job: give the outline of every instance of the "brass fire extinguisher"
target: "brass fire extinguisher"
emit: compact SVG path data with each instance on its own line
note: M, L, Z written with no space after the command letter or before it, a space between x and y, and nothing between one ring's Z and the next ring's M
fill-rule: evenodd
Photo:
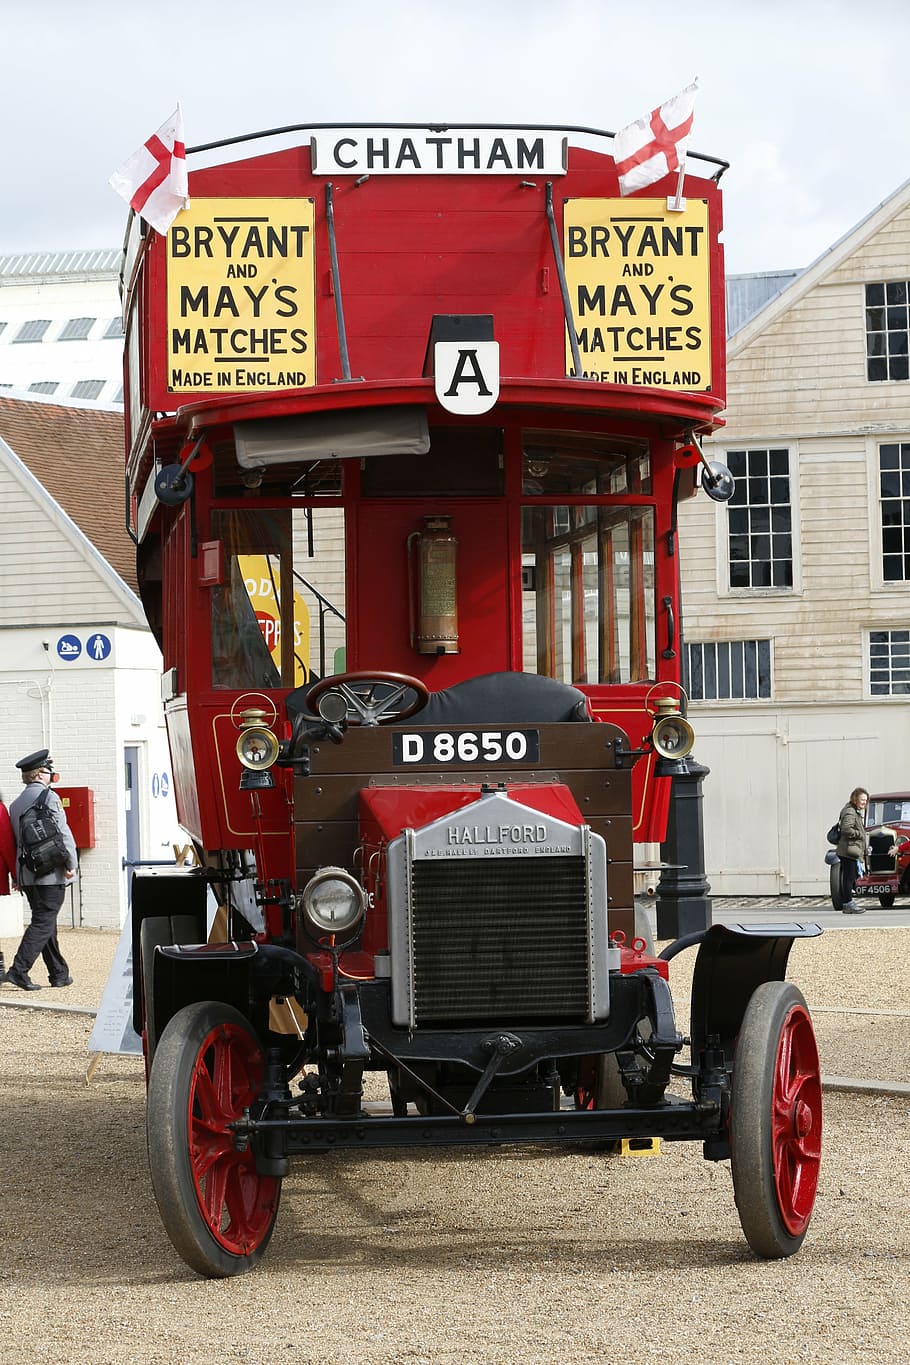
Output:
M411 645L418 653L435 655L459 653L456 572L457 538L450 532L450 516L429 515L424 517L424 531L410 533L407 541L410 636Z

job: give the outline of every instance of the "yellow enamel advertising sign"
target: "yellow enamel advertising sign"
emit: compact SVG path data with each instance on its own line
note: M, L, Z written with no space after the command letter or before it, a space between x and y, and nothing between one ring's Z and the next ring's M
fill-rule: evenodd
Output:
M604 382L706 391L711 387L710 283L708 205L703 199L688 199L682 212L668 209L666 199L576 199L565 202L565 267L582 368L586 377ZM572 371L572 346L567 335L567 373Z
M246 590L268 649L279 671L281 666L281 626L279 601L277 596L279 567L277 558L264 555L243 555L238 560ZM295 686L300 686L309 680L310 620L307 605L295 590L294 595L294 632Z
M241 199L194 199L188 209L179 213L167 235L167 384L169 392L271 391L316 384L314 240L315 206L310 198L245 198Z

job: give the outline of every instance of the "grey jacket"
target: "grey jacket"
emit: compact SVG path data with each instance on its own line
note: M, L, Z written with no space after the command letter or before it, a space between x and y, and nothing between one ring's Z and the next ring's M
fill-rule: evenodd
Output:
M8 807L17 849L17 865L15 875L20 887L35 885L67 885L65 870L76 870L78 858L74 839L68 826L62 804L52 787L48 788L47 813L52 816L63 838L67 852L67 865L54 869L44 877L36 877L24 864L18 853L20 820L23 814L38 800L45 788L41 780L26 785Z

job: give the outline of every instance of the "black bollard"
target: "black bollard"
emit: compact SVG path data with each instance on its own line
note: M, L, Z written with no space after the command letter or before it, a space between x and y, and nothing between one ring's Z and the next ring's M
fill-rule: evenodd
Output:
M705 874L704 828L701 783L710 770L691 757L672 761L671 790L667 837L661 848L661 858L664 865L657 888L656 915L657 939L670 940L708 928L712 922L710 887Z

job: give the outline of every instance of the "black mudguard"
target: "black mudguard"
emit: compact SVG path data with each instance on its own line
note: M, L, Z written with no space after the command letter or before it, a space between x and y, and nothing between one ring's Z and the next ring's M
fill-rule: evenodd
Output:
M304 981L314 982L316 974L310 963L292 950L277 945L242 942L163 946L157 950L154 970L155 1018L160 1035L169 1019L186 1005L205 999L219 1000L234 1007L248 1019L262 1038L267 1035L269 999L274 995L304 996Z
M794 938L817 937L823 930L815 923L769 923L750 925L713 926L701 935L692 983L690 1021L693 1060L698 1060L708 1040L718 1039L728 1061L732 1060L733 1049L748 1004L755 989L765 981L785 979L788 958Z

